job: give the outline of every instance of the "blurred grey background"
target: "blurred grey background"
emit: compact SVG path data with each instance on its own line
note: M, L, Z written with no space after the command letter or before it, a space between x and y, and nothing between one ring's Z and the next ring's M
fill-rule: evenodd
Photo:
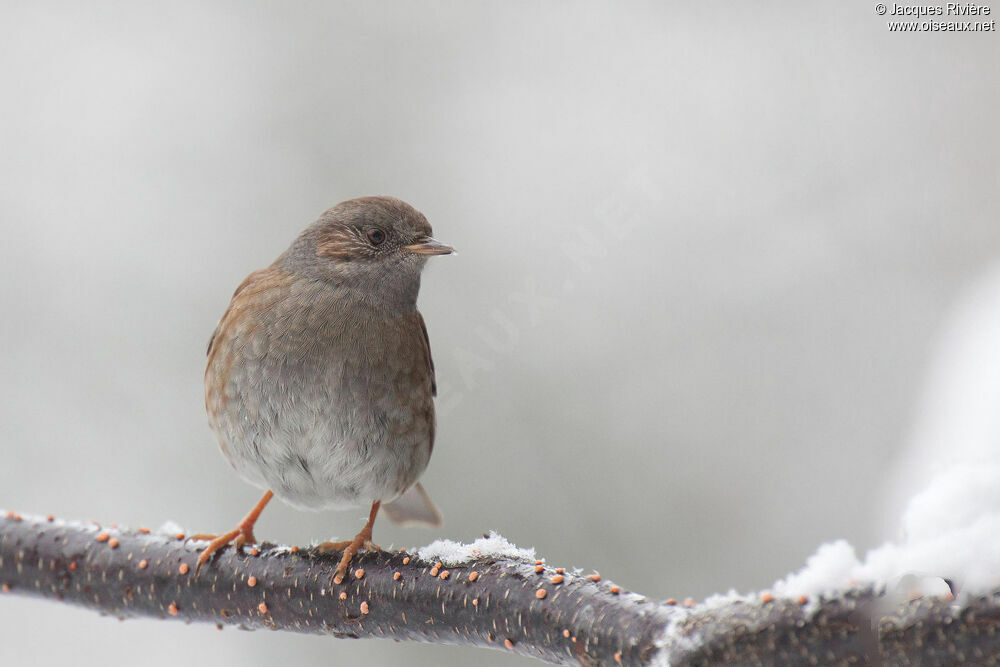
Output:
M421 209L460 256L433 261L419 303L428 322L440 386L439 438L424 482L447 518L441 533L375 525L381 545L416 546L443 536L467 541L492 528L559 565L594 568L625 586L662 599L762 588L802 563L821 541L844 536L862 551L889 537L874 518L884 504L884 481L905 444L936 333L951 302L1000 255L997 33L892 35L869 1L840 3L366 2L3 3L0 25L0 443L0 506L35 513L153 527L170 518L193 532L229 529L259 497L223 462L203 415L202 376L206 341L242 277L272 261L304 226L337 201L365 194L395 194ZM528 665L498 651L236 631L152 621L117 621L51 603L8 597L0 601L0 662L100 664L142 650L144 665L172 665L184 654L206 665L304 660L305 664ZM260 519L258 536L295 543L355 534L366 511L308 514L274 503Z

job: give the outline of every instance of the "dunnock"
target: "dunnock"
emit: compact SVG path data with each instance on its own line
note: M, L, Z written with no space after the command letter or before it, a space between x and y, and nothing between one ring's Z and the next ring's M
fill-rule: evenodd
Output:
M352 541L320 545L325 550L344 550L336 575L341 579L356 550L371 548L372 526L381 505L393 522L440 525L440 515L417 480L429 463L435 432L435 375L425 323L416 308L421 272L429 256L451 254L454 249L433 239L426 217L404 202L388 196L356 198L336 205L307 227L270 267L250 274L239 286L209 343L205 385L207 413L224 455L245 480L268 491L234 531L214 537L199 557L199 567L224 545L254 542L253 526L273 494L297 508L318 510L371 504L370 517L361 532Z

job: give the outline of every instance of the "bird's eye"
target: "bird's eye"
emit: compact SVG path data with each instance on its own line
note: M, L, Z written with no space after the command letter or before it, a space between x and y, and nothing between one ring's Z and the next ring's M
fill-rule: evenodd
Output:
M383 243L387 237L383 230L376 228L371 228L366 231L366 235L370 243L377 246Z

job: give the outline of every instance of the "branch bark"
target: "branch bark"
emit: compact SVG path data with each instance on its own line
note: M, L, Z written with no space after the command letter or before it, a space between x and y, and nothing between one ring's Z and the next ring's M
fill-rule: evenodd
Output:
M932 663L988 660L1000 654L1000 593L971 599L960 606L941 598L893 601L874 590L857 590L806 605L794 600L734 599L720 604L691 606L657 603L598 579L519 559L487 557L442 568L403 551L364 553L356 557L349 577L340 585L332 583L339 555L265 544L240 552L228 547L196 575L197 545L173 536L7 514L0 517L0 584L5 593L31 595L73 603L122 618L142 616L357 638L384 638L499 648L558 664L608 665L675 664L733 664Z
M332 583L340 555L261 544L257 553L226 548L196 575L197 545L176 537L8 514L0 519L0 583L5 591L66 601L122 618L142 616L357 638L385 638L500 648L556 664L616 664L616 653L626 664L639 664L658 651L654 643L670 612L636 594L612 594L610 584L563 572L561 583L553 584L555 569L520 560L486 559L440 568L403 551L356 554L348 577L339 585Z

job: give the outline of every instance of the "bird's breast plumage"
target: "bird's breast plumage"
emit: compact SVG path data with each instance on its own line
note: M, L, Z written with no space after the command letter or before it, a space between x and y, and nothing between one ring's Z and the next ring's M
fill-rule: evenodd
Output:
M389 311L363 294L321 281L303 279L274 267L254 273L240 286L210 342L205 381L208 416L226 458L250 482L270 489L295 506L317 509L393 499L414 483L427 465L434 438L433 368L422 318L417 310Z

